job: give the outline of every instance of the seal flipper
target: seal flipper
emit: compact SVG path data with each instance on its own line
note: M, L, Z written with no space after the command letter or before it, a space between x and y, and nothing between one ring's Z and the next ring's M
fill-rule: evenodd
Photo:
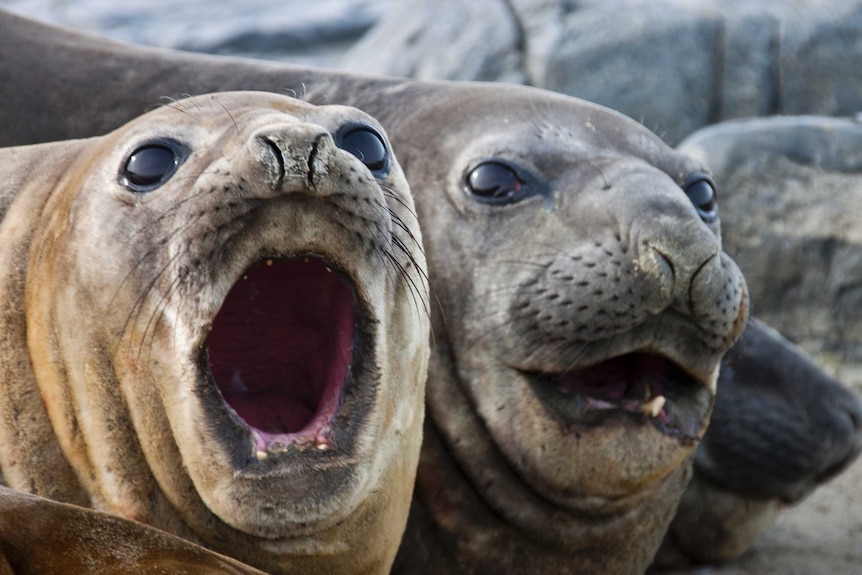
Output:
M117 575L172 573L187 573L197 575L264 575L261 571L172 535L130 520L0 487L0 575L51 575L111 573Z

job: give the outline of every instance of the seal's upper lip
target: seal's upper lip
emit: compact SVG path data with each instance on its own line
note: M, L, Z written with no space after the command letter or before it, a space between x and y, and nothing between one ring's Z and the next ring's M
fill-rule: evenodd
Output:
M282 450L293 444L310 444L321 450L330 448L330 425L342 399L344 386L349 378L354 346L356 309L351 287L322 260L310 257L292 260L268 259L254 264L230 290L213 322L207 341L209 356L209 371L224 400L250 430L259 458L268 452Z
M663 433L689 440L696 439L707 416L710 404L709 386L697 380L672 361L660 355L646 352L632 352L597 363L588 367L557 373L528 375L545 400L559 407L564 404L563 410L568 417L587 422L621 413L642 420L650 420Z

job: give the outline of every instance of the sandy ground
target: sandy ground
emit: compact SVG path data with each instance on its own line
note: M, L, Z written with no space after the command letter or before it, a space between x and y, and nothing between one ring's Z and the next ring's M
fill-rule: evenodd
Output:
M709 566L674 572L676 575L862 575L862 464L858 459L853 466L798 505L784 511L777 522L760 538L752 549L737 560L723 566Z

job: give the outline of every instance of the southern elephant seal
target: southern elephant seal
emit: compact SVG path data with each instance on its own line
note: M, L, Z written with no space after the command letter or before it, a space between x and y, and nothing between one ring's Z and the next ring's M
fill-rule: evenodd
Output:
M294 88L310 101L351 103L374 113L387 127L396 149L408 158L404 169L421 196L419 207L434 258L432 277L443 308L438 314L425 471L401 562L405 571L448 570L455 561L496 572L504 562L532 557L547 570L555 563L580 572L642 573L666 526L687 477L687 463L709 411L710 387L718 359L741 330L746 299L734 266L721 256L704 166L670 150L639 125L595 105L537 90L477 84L414 83L256 62L198 56L124 46L5 17L3 21L6 71L23 85L9 96L30 120L8 117L7 142L91 134L111 127L168 94L245 87L278 90ZM613 370L614 390L600 389L601 367L593 371L593 400L556 396L559 387L574 392L573 379L561 374L581 361L589 363L631 351L632 371L660 380L664 371L685 380L685 368L701 381L678 392L636 397L618 398L627 369ZM724 310L699 309L716 320L716 327L701 325L679 301L682 285L696 276L695 299L714 289L730 299ZM517 188L512 205L473 198L465 191L467 177L491 196L499 178ZM670 258L682 257L680 283L671 288L661 254L637 243L651 225L663 239L648 239ZM632 288L635 301L612 285L598 295L578 286L567 265L596 285L617 277ZM511 382L496 403L479 393L490 377ZM534 427L515 428L492 410L501 406L533 420ZM530 278L530 261L515 262L517 254L534 257L535 271L545 266L557 276ZM449 506L432 503L433 521L424 509L429 493L456 499ZM598 458L571 470L570 451L598 454ZM527 322L506 322L526 311L542 317L536 330ZM535 495L529 484L557 488L554 501ZM694 273L696 253L709 254L703 275ZM503 352L529 374L494 362ZM621 303L602 308L602 296L635 306L627 317ZM605 500L628 490L641 493L612 505ZM674 323L690 338L676 338L663 329ZM53 62L36 55L49 46L58 56ZM582 268L565 253L589 255ZM77 77L102 76L98 89ZM597 266L614 260L622 276ZM439 443L443 435L449 446L461 450L452 457ZM532 280L548 299L529 294ZM537 460L534 453L544 445L550 456ZM54 84L63 87L63 98L52 98ZM588 243L595 236L612 255ZM482 401L480 418L473 415L473 401ZM578 310L574 296L595 307ZM512 290L493 290L502 277ZM686 196L683 185L700 206L701 215ZM514 482L507 485L487 476L497 474ZM95 115L78 102L106 110ZM519 492L507 508L506 495ZM518 298L520 310L506 304Z
M319 107L271 93L239 92L197 96L151 112L100 138L0 150L0 262L0 330L5 334L0 350L0 470L7 486L139 520L220 551L273 573L388 573L406 522L421 438L422 401L428 354L427 286L420 234L404 176L378 123L360 111L340 106Z
M193 575L266 575L258 570L157 529L119 517L5 488L0 486L0 575L97 575L109 573L113 575L163 575L167 573Z
M433 319L438 343L433 349L426 400L427 418L413 507L395 569L398 573L497 572L504 564L508 573L642 573L650 563L689 477L691 457L708 421L720 359L743 331L747 308L746 286L734 263L721 250L714 188L704 164L669 148L637 122L593 104L520 87L493 85L411 85L402 88L413 108L385 121L412 180L424 183L415 200L425 234L431 278L446 277L431 288L441 305ZM409 138L423 141L422 149L406 147Z

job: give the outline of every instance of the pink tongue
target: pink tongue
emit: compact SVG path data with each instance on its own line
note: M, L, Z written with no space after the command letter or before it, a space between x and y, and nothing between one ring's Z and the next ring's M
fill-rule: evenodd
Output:
M270 434L301 432L321 410L334 410L352 358L354 307L351 291L323 262L316 260L284 262L276 260L260 264L251 270L232 288L215 320L207 342L212 374L225 400L250 426Z

